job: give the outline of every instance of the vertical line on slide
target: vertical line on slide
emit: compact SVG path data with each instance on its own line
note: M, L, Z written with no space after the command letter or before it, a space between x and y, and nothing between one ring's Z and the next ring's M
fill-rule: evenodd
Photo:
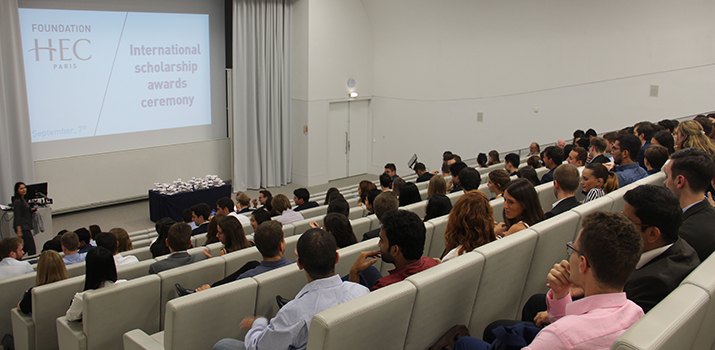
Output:
M123 32L125 28L127 17L128 19L128 13L127 11L123 25L118 42L117 47L108 79L107 84L100 109L98 119L96 124L95 131L93 136L96 136L103 109L104 104L106 99L106 96L110 82L111 82L111 78L116 60L123 35Z

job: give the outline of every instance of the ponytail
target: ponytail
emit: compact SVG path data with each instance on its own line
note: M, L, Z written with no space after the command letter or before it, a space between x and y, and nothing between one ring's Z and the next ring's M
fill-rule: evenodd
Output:
M618 189L619 185L618 178L615 172L611 171L609 171L608 176L608 178L604 184L603 189L606 194Z

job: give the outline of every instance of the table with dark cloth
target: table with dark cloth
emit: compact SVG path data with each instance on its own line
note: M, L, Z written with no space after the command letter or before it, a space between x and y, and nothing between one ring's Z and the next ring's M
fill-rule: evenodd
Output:
M178 222L183 222L182 213L184 209L189 208L197 204L205 203L214 208L217 201L223 197L231 198L232 190L230 183L223 186L171 195L164 195L149 189L150 220L155 222L164 217L169 217Z

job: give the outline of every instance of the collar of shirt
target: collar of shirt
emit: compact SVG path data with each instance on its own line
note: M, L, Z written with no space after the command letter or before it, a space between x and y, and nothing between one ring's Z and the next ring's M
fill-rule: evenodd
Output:
M404 273L411 274L414 270L414 272L418 272L437 264L432 258L428 257L423 257L412 263L406 265L400 268L396 268L388 271L389 275L394 275ZM434 262L434 265L429 264ZM425 266L429 265L431 266Z
M564 200L569 198L571 197L566 197L568 198L564 198L560 200L559 200L553 204L552 205L552 209L553 209L560 203Z
M639 165L638 163L629 163L631 164L620 165L616 165L613 169L614 172L632 169L633 169L640 166Z
M336 286L344 283L338 274L329 277L317 279L312 281L307 284L300 290L295 299L297 299L310 292L314 290L322 289Z
M21 263L22 262L18 260L11 257L7 257L3 259L2 259L1 263L5 265L16 265L19 263Z
M695 205L702 202L703 201L699 201L694 203L693 203L682 209L683 213L684 213L689 209ZM706 200L705 198L704 200Z
M658 256L664 252L672 246L672 244L671 244L658 248L642 253L642 254L638 263L637 264L636 269L639 269Z
M565 315L579 315L587 313L596 308L608 308L613 307L615 308L620 307L627 302L626 294L624 291L619 293L607 293L592 295L568 304L565 309Z
M280 259L272 261L268 261L262 260L260 264L263 266L268 267L272 267L281 266L286 264L293 263L293 262L281 257Z

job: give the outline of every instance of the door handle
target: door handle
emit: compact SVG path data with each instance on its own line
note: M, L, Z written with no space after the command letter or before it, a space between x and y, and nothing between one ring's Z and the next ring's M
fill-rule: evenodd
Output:
M349 153L348 152L349 147L349 143L348 138L349 136L348 132L345 132L345 154Z

